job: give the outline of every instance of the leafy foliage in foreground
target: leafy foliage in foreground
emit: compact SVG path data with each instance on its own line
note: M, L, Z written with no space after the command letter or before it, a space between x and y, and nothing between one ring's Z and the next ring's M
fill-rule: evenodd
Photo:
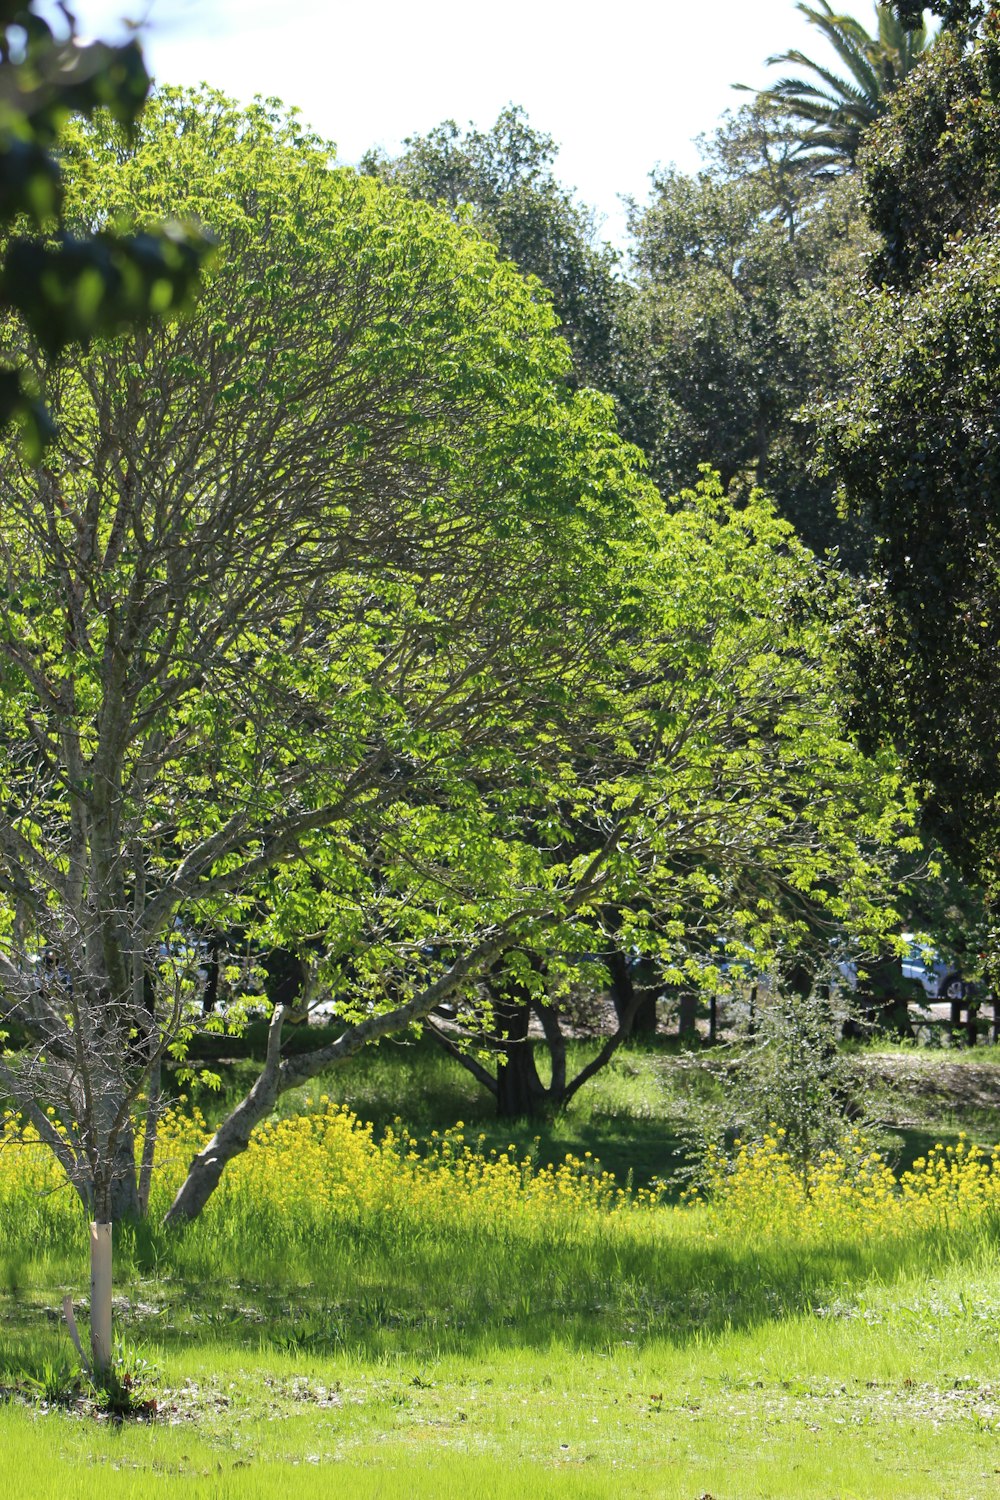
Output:
M73 9L61 3L57 20L32 0L0 7L0 223L4 239L0 255L0 310L15 313L50 359L74 341L84 343L175 309L186 303L208 243L194 227L170 221L151 226L118 216L70 229L64 216L66 187L59 147L59 133L69 117L106 112L128 135L146 100L151 82L136 38L117 46L79 42ZM22 360L9 364L0 365L0 426L19 418L28 450L36 460L51 433L51 418L37 398L39 370Z

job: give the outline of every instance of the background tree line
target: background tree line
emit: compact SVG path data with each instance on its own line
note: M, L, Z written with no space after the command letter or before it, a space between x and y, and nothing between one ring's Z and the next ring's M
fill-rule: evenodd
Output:
M992 533L996 489L992 333L995 221L996 9L973 1L939 5L934 26L920 4L875 5L872 30L823 1L799 6L826 47L826 55L791 52L769 60L790 72L731 115L703 145L704 167L694 175L657 167L648 202L631 204L630 243L621 257L599 241L592 217L553 176L554 144L512 107L487 131L460 132L453 122L410 142L396 161L369 157L365 169L470 218L545 289L572 345L576 381L595 381L614 394L621 428L640 448L662 493L688 484L707 460L737 503L758 482L815 551L833 549L859 590L854 639L856 722L870 744L891 739L924 789L924 826L971 882L989 894L996 882L996 571ZM976 894L964 908L969 927L983 926Z
M694 175L657 167L647 204L631 203L629 245L623 255L601 241L594 217L555 177L555 144L510 105L491 128L461 131L453 120L409 141L399 158L370 153L361 169L472 222L519 268L542 283L574 354L573 380L614 394L621 430L645 453L652 478L666 494L695 482L700 464L713 464L735 496L760 483L813 549L838 548L843 561L858 570L868 558L871 539L864 520L837 511L834 482L814 466L815 424L805 412L809 402L844 386L852 356L846 333L866 259L877 243L862 208L856 164L863 135L929 44L925 29L906 30L889 6L877 6L874 36L852 19L838 16L824 0L821 9L799 5L846 69L843 77L797 53L769 60L805 69L735 111L702 146L704 167Z

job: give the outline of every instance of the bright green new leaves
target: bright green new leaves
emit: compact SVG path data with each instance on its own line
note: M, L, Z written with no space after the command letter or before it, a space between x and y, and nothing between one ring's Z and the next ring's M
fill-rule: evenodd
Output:
M523 273L537 278L549 297L572 352L576 383L613 391L618 388L621 362L619 319L627 294L624 282L616 277L616 253L596 240L593 216L560 185L552 172L557 149L552 138L533 128L521 108L507 106L490 129L461 132L453 120L445 122L423 135L406 139L404 152L395 160L371 150L362 161L362 169L414 197L441 206L453 216L473 223Z
M527 286L474 234L378 185L331 169L326 149L260 108L243 116L219 99L161 98L131 144L110 125L80 126L66 139L67 215L89 223L168 210L199 218L220 246L197 314L64 359L47 383L61 434L42 473L5 454L0 645L5 675L3 882L10 908L6 1000L45 1042L47 1064L24 1097L48 1097L90 1133L84 1182L127 1132L128 1099L190 1008L184 989L163 984L159 948L177 921L190 934L231 930L246 945L263 920L337 960L367 942L375 959L354 961L362 996L383 950L407 976L434 925L467 941L527 908L553 905L524 824L568 754L573 705L590 683L589 642L608 629L615 598L603 590L610 538L634 529L649 498L600 398L566 396L567 353ZM87 1084L66 1051L66 1014L89 1057ZM548 767L530 748L548 735Z

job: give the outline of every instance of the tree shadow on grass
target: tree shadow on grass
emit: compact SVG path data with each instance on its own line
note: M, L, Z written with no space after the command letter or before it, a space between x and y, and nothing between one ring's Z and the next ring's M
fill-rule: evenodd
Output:
M654 1243L506 1243L487 1254L456 1236L393 1253L360 1243L345 1249L335 1261L320 1253L312 1266L260 1259L241 1276L198 1273L195 1255L185 1256L181 1239L174 1252L161 1251L158 1278L141 1277L126 1263L119 1273L116 1308L117 1329L127 1341L193 1357L216 1350L322 1357L343 1354L376 1361L394 1357L425 1359L453 1353L471 1358L500 1349L546 1350L553 1345L583 1351L664 1341L678 1346L793 1318L850 1298L874 1277L882 1283L939 1262L946 1247L931 1236L901 1244L841 1245L807 1249ZM0 1348L0 1387L69 1350L59 1313L62 1285L0 1293L4 1333Z

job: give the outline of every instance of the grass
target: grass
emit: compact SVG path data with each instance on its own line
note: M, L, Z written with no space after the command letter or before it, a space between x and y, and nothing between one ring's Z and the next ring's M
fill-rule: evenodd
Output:
M364 1117L380 1120L374 1137L336 1125L326 1146L287 1109L269 1148L179 1237L151 1225L120 1237L116 1249L117 1327L158 1366L159 1420L119 1426L71 1411L0 1401L0 1497L209 1497L348 1496L351 1500L643 1496L698 1500L816 1500L993 1496L1000 1478L1000 1232L993 1212L897 1217L891 1233L787 1206L773 1171L765 1188L749 1173L743 1187L768 1207L761 1227L734 1197L733 1212L626 1205L602 1181L584 1142L608 1137L624 1162L637 1141L654 1163L681 1139L685 1112L718 1085L693 1059L670 1059L653 1049L628 1054L534 1149L528 1178L521 1164L533 1130L489 1129L474 1097L436 1054L381 1049L354 1071L332 1076ZM15 1194L18 1156L0 1152L0 1386L64 1360L69 1346L57 1312L64 1292L85 1287L83 1220L65 1195ZM460 1149L440 1136L457 1118L499 1152L492 1169L460 1165ZM378 1156L375 1140L399 1111L415 1134ZM581 1159L558 1175L567 1150Z
M856 1496L985 1497L996 1487L996 1302L986 1314L971 1307L962 1275L946 1274L930 1297L921 1274L836 1305L764 1322L754 1328L680 1343L666 1336L585 1350L557 1340L540 1349L480 1346L461 1355L424 1351L375 1358L352 1351L331 1358L233 1348L227 1339L213 1339L163 1356L166 1418L155 1426L116 1429L57 1412L33 1419L15 1407L0 1408L0 1437L14 1496L148 1495L277 1496L293 1484L296 1495L401 1496L522 1496L678 1496L678 1500ZM996 1279L993 1263L978 1268Z

